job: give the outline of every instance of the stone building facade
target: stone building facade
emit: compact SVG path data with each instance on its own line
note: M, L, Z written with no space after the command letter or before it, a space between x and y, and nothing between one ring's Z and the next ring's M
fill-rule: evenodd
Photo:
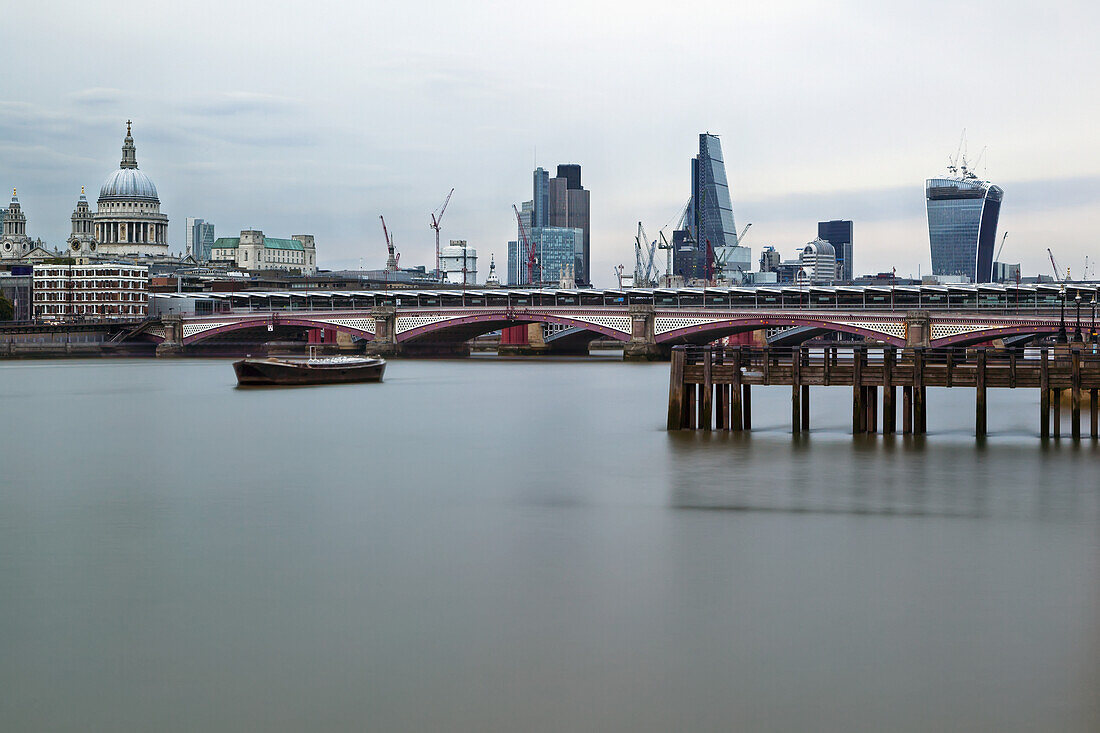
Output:
M160 202L157 190L151 179L138 168L135 145L131 132L131 124L128 120L119 169L111 173L102 184L97 202L97 210L93 217L94 227L93 233L98 253L104 255L141 256L168 255L168 217L160 211Z
M148 312L148 267L114 263L77 265L35 264L33 271L33 298L35 318L84 318L88 319L145 317Z
M211 261L226 263L241 269L255 271L280 270L305 275L315 275L317 271L314 235L293 235L290 239L267 237L259 230L242 230L239 237L226 237L215 240L211 252Z

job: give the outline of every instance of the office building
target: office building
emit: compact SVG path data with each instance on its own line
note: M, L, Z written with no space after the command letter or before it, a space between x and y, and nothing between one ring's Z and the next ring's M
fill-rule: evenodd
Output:
M697 247L690 231L686 229L674 230L672 243L673 247L673 275L683 278L685 282L706 278L708 271L708 262L707 253L704 249Z
M554 227L535 227L532 232L532 240L538 263L536 278L539 283L560 283L563 277L575 279L577 263L583 253L584 230L580 228Z
M186 220L185 251L198 262L207 262L211 260L213 245L216 238L214 224L199 218L188 217Z
M971 282L982 283L991 282L996 233L1003 192L1000 187L980 180L964 165L957 169L952 165L949 177L927 179L926 184L927 213L933 275L941 276L967 277Z
M692 209L698 234L696 238L699 247L704 249L709 245L713 250L715 259L724 263L723 276L727 279L738 279L739 270L748 272L752 266L750 249L739 245L721 145L718 136L703 132L699 137L699 153L692 167L693 173Z
M281 270L304 275L315 275L317 271L314 235L294 235L289 239L268 237L260 230L242 230L239 237L219 238L213 242L211 260L228 264L244 270L259 271Z
M0 270L0 295L8 300L13 306L12 320L18 322L27 322L31 320L33 315L32 304L33 276L33 267L28 265L13 265L10 270Z
M530 241L530 234L533 227L534 215L534 201L526 201L521 204L516 240L508 242L508 284L512 286L528 284L526 263L528 251L522 244L525 240Z
M1014 283L1019 281L1021 276L1021 266L1019 263L1013 264L998 262L993 263L992 282L1003 283Z
M830 284L836 279L837 265L834 247L827 241L818 238L803 247L799 254L799 261L801 272L798 279L809 284Z
M853 241L853 222L849 220L834 220L818 223L817 237L828 242L832 245L835 252L837 264L837 279L846 282L852 281L853 275L852 245Z
M720 140L715 134L703 133L699 135L699 152L691 161L691 196L683 221L684 229L674 232L674 240L683 243L674 249L674 262L679 254L681 265L673 270L687 278L704 278L711 279L720 274L722 279L740 281L752 268L751 249L740 245L735 227L733 211ZM692 256L686 250L688 246L697 250ZM687 275L689 271L697 272L692 276Z
M148 310L148 267L129 264L106 263L74 265L36 264L33 268L33 300L35 317L69 317L93 319L146 317Z
M573 270L577 283L591 284L590 265L590 192L584 189L581 182L581 166L577 164L562 164L557 167L557 175L551 179L547 170L538 167L534 173L534 183L529 222L531 227L546 227L566 229L581 229L584 233L582 246L575 256Z
M549 214L550 206L549 199L550 179L548 171L538 166L534 172L533 179L532 219L531 226L540 227L549 226Z

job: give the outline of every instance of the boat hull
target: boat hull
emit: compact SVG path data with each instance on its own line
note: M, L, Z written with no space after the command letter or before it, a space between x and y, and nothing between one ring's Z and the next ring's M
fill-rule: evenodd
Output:
M378 382L382 381L385 368L385 360L366 360L361 363L314 364L277 359L244 359L233 363L239 386L309 385L339 383Z

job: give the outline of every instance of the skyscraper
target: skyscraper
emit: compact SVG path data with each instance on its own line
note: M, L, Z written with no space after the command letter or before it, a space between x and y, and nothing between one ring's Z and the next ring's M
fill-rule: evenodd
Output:
M577 164L562 164L557 167L557 175L550 179L548 171L538 166L533 173L533 200L525 203L522 215L528 227L528 235L534 242L535 230L550 229L572 230L578 229L583 232L582 242L575 249L573 266L576 282L590 285L590 192L583 188L581 182L581 166ZM511 253L523 248L518 246L513 248L510 242L509 284L526 284L525 263L513 263ZM555 253L563 252L566 246L565 241L572 238L572 234L547 232L547 242L554 242ZM558 280L558 273L547 270L546 277L535 276L539 280Z
M550 209L549 198L549 172L539 166L533 173L533 217L532 226L541 227L550 225L548 218Z
M714 277L714 261L722 263L723 277L739 280L741 272L750 272L752 265L750 249L739 245L722 151L718 136L703 132L699 137L699 153L691 161L691 196L684 219L685 230L678 236L681 243L674 252L674 258L678 256L683 265L676 267L677 273L687 277ZM687 247L694 247L698 252L689 256ZM708 256L708 248L713 249L713 256Z
M211 258L211 254L215 238L215 225L200 218L187 217L186 222L186 238L185 245L187 253L192 255L197 262L208 262Z
M581 182L581 166L577 164L563 164L557 166L557 176L549 181L549 208L548 225L552 227L583 230L583 245L576 258L574 265L575 278L578 283L591 284L590 267L590 192L583 188Z
M996 233L1003 191L1000 187L980 180L963 164L960 175L955 175L957 170L952 165L950 177L927 179L926 184L927 215L928 221L933 275L961 275L969 277L972 282L983 283L991 281Z
M853 278L853 222L849 220L832 220L818 223L818 238L829 242L833 247L835 251L838 272L837 279L850 282Z

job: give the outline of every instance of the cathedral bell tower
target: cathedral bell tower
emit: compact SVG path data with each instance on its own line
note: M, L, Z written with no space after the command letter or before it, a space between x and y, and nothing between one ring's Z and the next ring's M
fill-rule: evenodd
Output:
M16 190L13 188L12 198L3 222L3 232L0 236L0 259L14 259L19 258L28 253L32 247L30 238L26 234L26 216L21 209Z
M95 252L97 248L97 244L94 233L94 216L89 207L83 186L76 207L71 217L72 231L67 243L70 251L73 255L89 255Z

